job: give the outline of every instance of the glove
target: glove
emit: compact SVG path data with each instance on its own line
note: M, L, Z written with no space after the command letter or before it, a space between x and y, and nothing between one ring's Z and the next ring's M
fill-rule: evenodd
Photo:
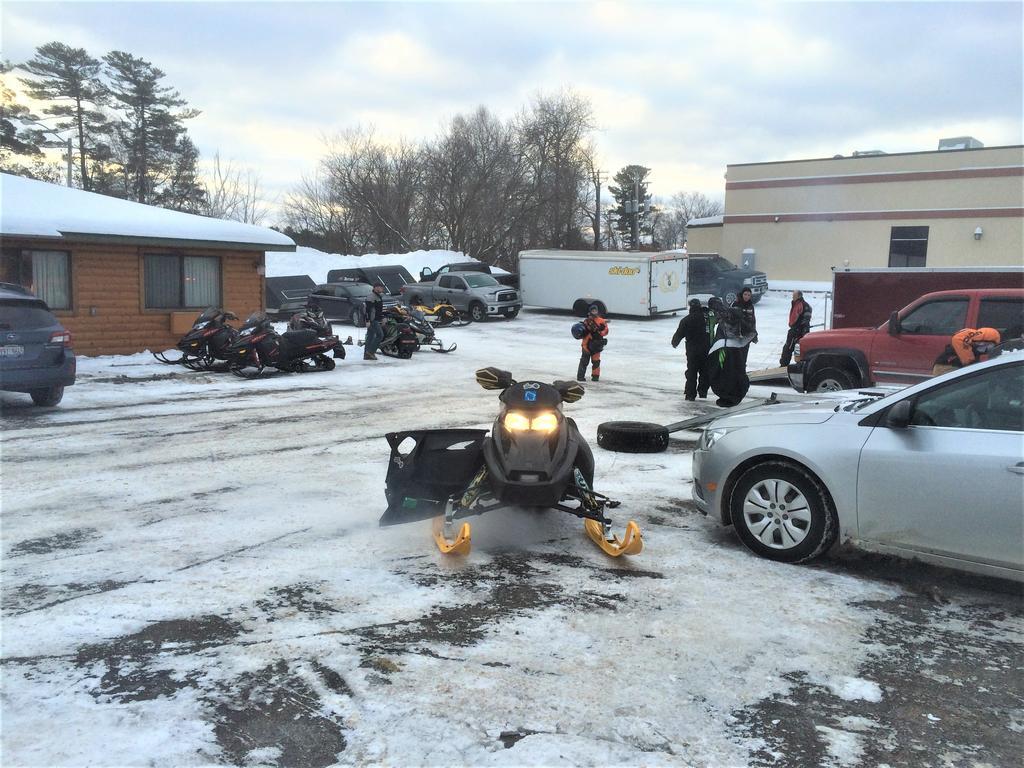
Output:
M758 342L758 336L755 332L755 334L752 340L752 343L757 344Z

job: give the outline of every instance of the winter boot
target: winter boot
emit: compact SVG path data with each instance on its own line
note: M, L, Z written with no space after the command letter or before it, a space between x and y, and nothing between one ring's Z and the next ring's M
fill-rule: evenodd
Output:
M364 352L363 359L366 360L376 360L378 359L374 353L366 352Z

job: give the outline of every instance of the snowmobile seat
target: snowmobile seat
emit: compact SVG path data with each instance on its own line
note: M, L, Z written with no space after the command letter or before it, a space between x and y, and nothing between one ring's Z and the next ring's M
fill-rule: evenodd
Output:
M311 344L316 343L319 337L317 331L310 329L304 329L302 330L292 330L286 331L283 335L283 339L289 343L297 347L304 347Z
M386 480L385 494L388 502L388 509L380 519L381 526L405 523L434 517L443 513L446 501L450 496L460 493L468 486L483 462L483 445L487 430L477 429L439 429L396 432L386 434L391 451Z

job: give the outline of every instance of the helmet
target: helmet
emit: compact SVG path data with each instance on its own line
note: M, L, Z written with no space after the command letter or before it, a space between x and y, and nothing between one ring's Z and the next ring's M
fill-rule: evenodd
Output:
M586 328L583 322L578 322L573 324L571 328L571 333L574 338L578 339L582 339L586 334Z

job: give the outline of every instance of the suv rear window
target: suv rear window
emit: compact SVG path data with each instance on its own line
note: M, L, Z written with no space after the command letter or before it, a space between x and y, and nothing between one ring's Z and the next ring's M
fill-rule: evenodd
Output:
M56 318L48 311L42 302L10 301L0 301L0 330L38 330L58 325Z

